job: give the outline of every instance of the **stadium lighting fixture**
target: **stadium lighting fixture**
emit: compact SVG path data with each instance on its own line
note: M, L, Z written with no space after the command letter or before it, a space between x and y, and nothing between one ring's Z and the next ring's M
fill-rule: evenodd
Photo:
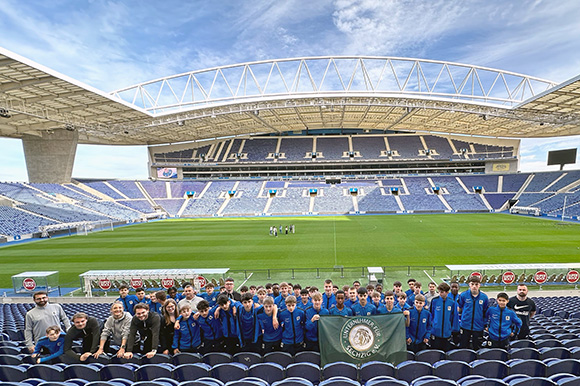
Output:
M0 108L0 117L7 118L11 118L11 114L10 114L9 110L8 110L4 108Z

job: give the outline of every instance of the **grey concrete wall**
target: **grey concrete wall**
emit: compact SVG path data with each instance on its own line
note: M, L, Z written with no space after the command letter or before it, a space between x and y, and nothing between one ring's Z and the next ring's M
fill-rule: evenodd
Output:
M72 173L78 140L78 132L61 129L42 132L42 137L30 135L24 135L22 139L29 181L33 183L67 183L71 181Z

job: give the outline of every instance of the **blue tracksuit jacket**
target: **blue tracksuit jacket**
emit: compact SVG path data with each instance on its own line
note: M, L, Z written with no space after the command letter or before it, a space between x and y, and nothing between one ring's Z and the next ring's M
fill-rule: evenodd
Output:
M507 339L512 332L517 333L522 326L522 322L521 320L514 311L506 307L502 309L497 305L488 309L486 315L486 319L488 326L488 330L491 340L500 341Z
M431 316L428 310L424 308L419 312L415 307L410 310L410 323L407 328L406 339L411 338L413 343L422 343L424 340L429 338L431 331Z
M134 315L134 307L139 301L136 295L128 295L124 298L120 297L115 300L123 303L124 309L125 311L131 313L129 314Z
M282 329L280 325L277 329L274 329L273 322L273 314L269 316L264 312L260 312L257 317L259 325L259 328L262 332L263 342L274 342L282 340ZM280 323L280 318L278 318L278 322Z
M283 331L282 336L282 341L285 345L289 344L293 344L302 343L304 340L304 330L306 318L305 316L305 312L297 308L291 313L288 309L282 311L279 315L279 319L282 326Z
M458 307L462 309L461 316L461 328L466 330L477 331L483 331L486 322L485 320L485 316L488 309L488 296L480 291L477 297L473 297L468 289L460 295L457 303Z
M306 325L305 323L306 331L306 340L311 341L318 341L318 321L311 322L313 316L317 314L322 315L329 315L329 311L323 307L317 311L314 307L310 307L305 311L306 317Z
M331 315L348 316L353 316L354 314L351 308L344 306L342 310L339 310L335 305L329 310L329 314Z
M181 319L179 329L175 329L172 348L182 350L194 349L201 345L200 324L191 316L186 320Z
M449 338L452 332L459 324L457 305L449 295L444 301L440 296L436 296L431 301L430 312L432 316L432 325L431 334L439 338Z
M369 303L367 303L364 307L359 303L356 304L351 307L355 316L363 316L376 315L377 313L376 307Z
M58 357L64 353L64 342L66 334L61 332L60 336L56 341L52 341L46 336L40 339L37 343L35 347L34 354L39 354L42 348L46 347L50 353L50 355L46 356L40 358L40 363L46 362Z

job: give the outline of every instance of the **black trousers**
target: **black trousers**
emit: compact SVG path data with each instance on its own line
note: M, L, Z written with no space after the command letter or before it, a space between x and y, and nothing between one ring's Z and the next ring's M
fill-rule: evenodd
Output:
M449 338L445 338L432 336L430 343L431 348L440 350L445 351L445 352L450 350L452 346Z
M483 331L475 331L463 329L461 330L460 347L463 348L469 348L470 340L474 351L476 351L482 347L483 335Z
M304 344L302 343L290 344L286 344L282 343L282 345L281 350L290 354L293 356L297 353L300 352L304 350Z

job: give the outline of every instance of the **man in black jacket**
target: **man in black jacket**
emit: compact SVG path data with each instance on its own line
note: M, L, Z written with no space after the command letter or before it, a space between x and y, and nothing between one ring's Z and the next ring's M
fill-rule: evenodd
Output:
M225 279L225 293L229 296L227 297L236 301L241 301L241 294L234 290L234 279L230 277L229 277Z
M160 320L159 314L155 312L149 312L149 306L143 303L139 303L134 307L135 315L131 322L126 351L124 356L127 360L133 357L133 352L137 352L144 353L147 358L152 358L157 352L157 348L159 344ZM137 331L139 334L139 340L137 340Z
M95 318L89 316L83 312L79 312L74 315L72 319L73 324L66 334L64 345L64 353L69 359L78 360L83 362L98 350L101 327L99 321ZM82 340L82 354L78 354L72 349L73 341L76 340Z

